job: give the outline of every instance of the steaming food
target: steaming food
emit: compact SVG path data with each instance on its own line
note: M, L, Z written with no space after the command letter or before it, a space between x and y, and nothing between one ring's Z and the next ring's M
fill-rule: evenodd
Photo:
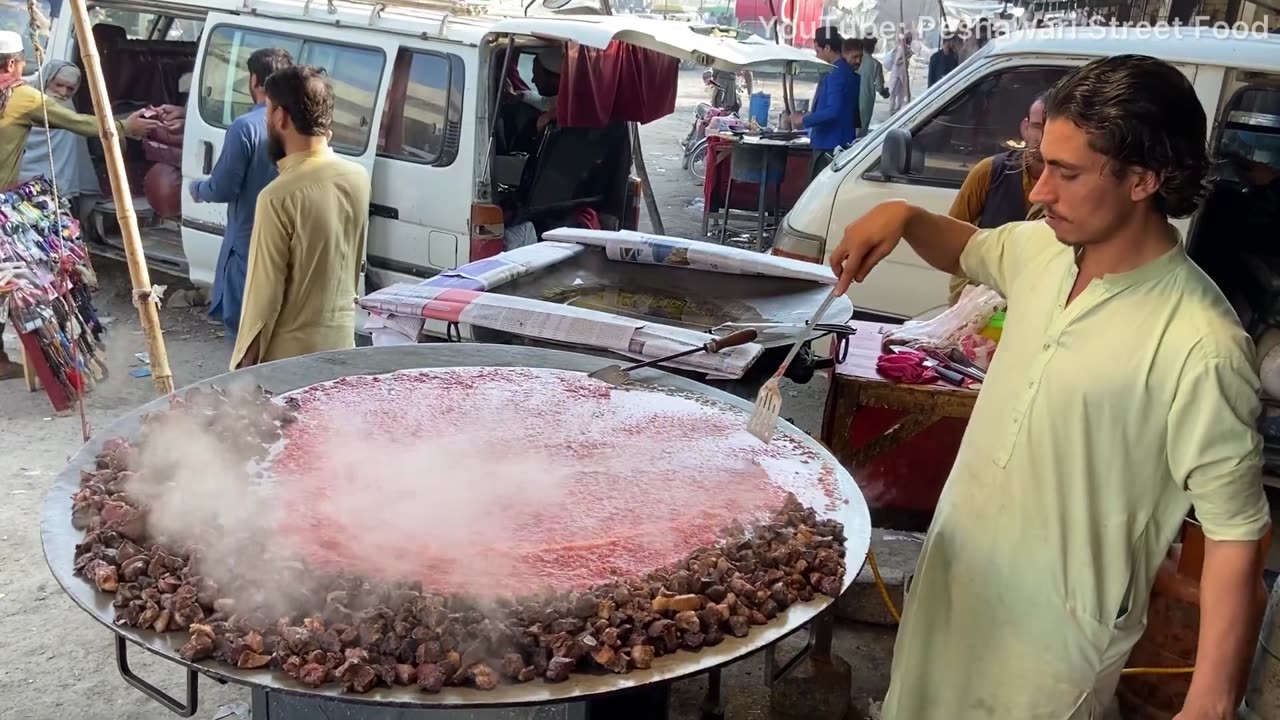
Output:
M845 570L843 528L790 493L808 491L807 503L828 507L840 500L820 460L784 443L751 447L737 437L742 417L683 398L655 401L641 393L612 392L577 374L509 369L457 369L427 373L344 379L274 401L264 392L192 392L166 412L145 418L142 446L109 440L73 500L73 523L88 533L76 549L76 570L103 592L115 593L116 624L189 634L179 656L193 663L211 658L246 668L276 668L309 687L335 682L358 694L384 684L437 692L447 685L491 689L501 682L564 681L574 672L627 672L650 667L656 657L744 636L796 603L841 592ZM508 403L525 404L578 433L577 443L534 426L508 427L506 448L480 447L496 459L490 476L467 477L463 465L478 457L475 431L494 421L492 393L506 382L539 395L507 395ZM397 426L455 451L407 479L391 450ZM410 533L375 489L383 480L395 493L425 487L441 498L436 513L411 497L419 523ZM343 450L338 430L355 422L382 439L360 463ZM232 514L208 492L181 486L193 458L236 504ZM473 383L430 414L412 411L422 387ZM246 497L264 492L289 513L265 516L262 527L244 528ZM169 433L211 436L218 451L206 454L187 443L184 458L158 450ZM380 537L358 505L360 488L384 505L381 517L399 534ZM460 571L448 552L454 546L490 571ZM671 422L698 422L691 438L670 437ZM447 521L459 513L468 521L491 518L469 534ZM664 416L669 442L664 448L643 447L660 435L657 415ZM440 440L442 422L472 442ZM215 459L242 470L223 478L211 464ZM449 502L450 483L475 490ZM740 465L718 459L713 447L725 446ZM618 485L618 471L627 473L633 487ZM528 465L530 458L552 459L540 467ZM534 584L550 576L550 590ZM264 531L280 542L263 543Z

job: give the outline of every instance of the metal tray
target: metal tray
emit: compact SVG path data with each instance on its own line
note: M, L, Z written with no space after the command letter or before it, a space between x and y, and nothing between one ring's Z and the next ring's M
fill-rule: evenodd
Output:
M568 682L554 684L537 680L487 691L452 687L432 696L411 688L380 688L366 694L345 693L338 684L309 689L282 673L269 670L244 670L218 662L186 663L176 653L187 637L185 633L159 633L115 626L111 594L99 593L91 583L73 573L74 548L84 535L71 525L71 496L80 486L79 470L92 465L104 440L116 437L136 437L142 414L167 408L168 398L161 398L129 413L104 428L80 449L49 489L42 509L41 538L47 563L57 582L76 604L117 635L117 659L126 681L181 715L194 714L196 673L226 682L345 703L421 708L462 707L504 707L574 702L655 683L665 683L718 668L771 645L801 629L835 601L825 597L793 606L768 625L754 627L745 639L727 638L721 645L696 652L679 652L656 659L651 669L622 675L573 674ZM314 354L226 374L183 388L222 386L250 381L279 393L346 376L385 373L412 368L487 366L508 367L541 367L588 372L599 367L599 360L584 355L538 348L472 344L448 344L369 348ZM779 421L784 432L798 438L836 468L841 491L850 502L831 515L845 524L847 569L843 589L847 589L860 570L871 540L868 507L851 477L821 445L785 421ZM187 668L187 704L169 697L129 670L127 659L128 642ZM695 382L660 371L642 371L634 374L636 381L703 395L750 413L750 403Z

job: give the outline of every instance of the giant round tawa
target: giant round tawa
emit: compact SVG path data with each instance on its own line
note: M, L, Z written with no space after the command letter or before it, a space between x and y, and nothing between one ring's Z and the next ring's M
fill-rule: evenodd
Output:
M517 594L547 586L576 589L617 576L652 571L716 542L726 524L765 519L790 491L821 514L844 523L848 588L868 550L870 526L867 508L851 478L820 445L783 421L773 442L765 446L744 431L750 404L694 382L658 371L638 372L630 389L615 389L582 375L601 366L597 358L537 348L459 344L369 348L305 356L223 375L192 387L252 382L297 401L299 418L267 460L265 474L287 511L276 538L319 569L348 570L383 579L421 579L428 591ZM112 598L72 572L74 548L83 534L71 527L71 496L106 438L137 438L140 417L168 405L162 398L121 418L85 445L55 482L45 501L41 537L52 573L74 601L114 632L153 652L218 679L347 702L412 706L506 706L570 701L703 672L770 645L807 623L833 601L825 596L792 606L768 624L717 646L658 657L651 668L620 675L575 674L565 683L504 684L491 691L452 687L432 696L411 688L379 688L366 694L344 693L337 684L307 689L279 671L240 669L217 662L186 664L177 655L186 633L157 634L113 625Z

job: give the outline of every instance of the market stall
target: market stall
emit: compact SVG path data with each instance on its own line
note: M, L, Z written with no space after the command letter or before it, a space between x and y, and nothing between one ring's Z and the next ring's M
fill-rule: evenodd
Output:
M767 245L766 217L772 215L772 228L776 228L781 218L797 201L808 185L811 172L812 154L805 136L776 139L717 131L707 135L706 174L703 186L702 236L714 235L722 244L729 232L754 232L754 250L763 251ZM731 225L736 218L750 218L750 225L736 228Z
M837 354L820 437L844 467L851 471L867 501L876 526L907 530L926 529L956 456L998 335L996 327L1002 322L1001 301L991 290L970 288L960 304L931 321L901 325L851 321L854 331Z
M895 327L875 323L853 322L857 332L849 339L846 357L836 365L828 394L821 437L838 460L853 474L869 505L875 524L900 529L925 529L952 466L977 395L976 389L958 388L938 380L928 385L911 385L891 382L875 370L886 330Z

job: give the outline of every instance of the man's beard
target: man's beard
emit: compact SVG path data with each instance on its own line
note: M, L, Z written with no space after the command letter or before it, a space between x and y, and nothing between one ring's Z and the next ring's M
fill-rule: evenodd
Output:
M286 152L283 141L277 134L269 130L267 140L267 150L269 159L274 163L278 163L286 157Z

